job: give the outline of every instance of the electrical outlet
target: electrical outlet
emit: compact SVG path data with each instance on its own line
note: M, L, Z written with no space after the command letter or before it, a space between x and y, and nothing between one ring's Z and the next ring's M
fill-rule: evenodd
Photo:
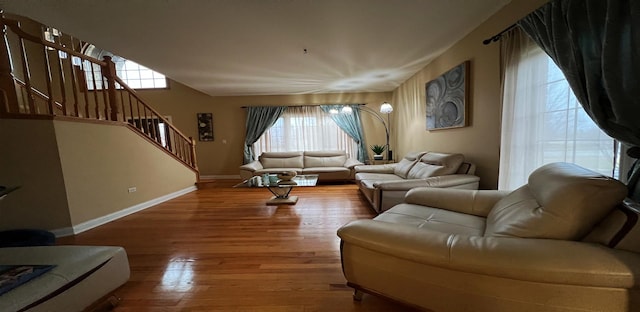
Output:
M137 191L137 188L135 187L129 187L128 189L128 193L132 193Z

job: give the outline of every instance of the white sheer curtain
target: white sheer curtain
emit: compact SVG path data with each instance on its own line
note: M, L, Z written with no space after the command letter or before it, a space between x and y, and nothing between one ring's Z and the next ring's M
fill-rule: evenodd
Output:
M502 38L502 52L504 71L503 88L502 129L499 180L499 190L513 190L527 183L527 178L532 171L544 164L552 162L567 162L574 163L612 177L614 166L614 141L598 128L577 101L562 73L548 56L518 28L515 29Z
M337 125L328 114L324 113L319 106L302 106L298 107L288 107L283 114L270 129L266 131L254 145L255 154L259 156L262 152L291 151L345 150L350 157L357 157L357 144L342 130Z

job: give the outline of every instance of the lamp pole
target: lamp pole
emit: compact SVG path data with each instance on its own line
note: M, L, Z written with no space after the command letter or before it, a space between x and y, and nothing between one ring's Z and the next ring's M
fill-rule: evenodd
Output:
M389 129L387 124L383 118L375 111L365 106L359 106L360 110L371 114L377 118L383 125L385 130L386 138L386 146L385 144L387 151L387 160L391 160L392 156L392 152L390 151L389 140Z

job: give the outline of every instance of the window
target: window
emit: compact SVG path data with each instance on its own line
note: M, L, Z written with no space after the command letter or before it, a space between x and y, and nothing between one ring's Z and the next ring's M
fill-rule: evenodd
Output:
M574 163L612 177L615 163L614 141L598 128L578 102L559 68L555 64L534 42L527 38L520 38L520 45L511 51L505 50L506 54L511 53L505 60L505 73L504 84L499 189L513 190L527 183L527 178L531 172L542 165L553 162L567 162Z
M116 68L116 75L126 83L130 87L134 89L163 89L167 88L167 80L165 76L133 61L114 55L111 53L98 48L92 45L88 45L84 50L84 54L102 60L104 56L111 56ZM83 66L89 90L102 89L102 80L100 67L85 60Z
M330 116L322 111L319 106L303 106L299 107L288 107L281 117L277 120L275 124L262 135L254 145L254 150L257 156L265 152L300 151L333 150L345 150L349 156L357 155L357 145L353 139L340 129Z
M130 60L120 58L116 61L115 61L117 76L121 78L127 85L134 89L144 89L163 88L167 88L167 81L165 76L146 67L138 64Z

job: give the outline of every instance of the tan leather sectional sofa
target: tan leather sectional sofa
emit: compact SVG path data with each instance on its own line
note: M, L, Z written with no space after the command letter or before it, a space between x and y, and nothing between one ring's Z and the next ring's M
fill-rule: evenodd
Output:
M265 173L277 173L285 171L294 171L298 174L319 174L318 181L353 181L355 172L353 167L364 164L354 159L348 157L345 151L298 151L294 152L266 152L261 154L257 160L240 167L240 175L243 180L247 180L253 176L259 176Z
M469 190L434 188L415 188L408 192L404 203L397 205L373 219L353 221L339 229L343 269L348 284L356 289L355 298L361 297L362 291L381 295L425 309L441 312L454 311L494 312L499 311L640 311L640 227L637 220L640 211L629 205L621 205L627 193L625 184L572 164L554 163L539 168L530 175L528 184L514 191Z
M480 178L474 175L475 171L475 165L465 162L463 154L452 154L432 152L411 152L404 156L398 163L382 165L365 165L355 167L355 179L360 191L366 198L376 212L380 213L403 201L406 193L411 189L417 187L431 187L473 189L478 189Z

